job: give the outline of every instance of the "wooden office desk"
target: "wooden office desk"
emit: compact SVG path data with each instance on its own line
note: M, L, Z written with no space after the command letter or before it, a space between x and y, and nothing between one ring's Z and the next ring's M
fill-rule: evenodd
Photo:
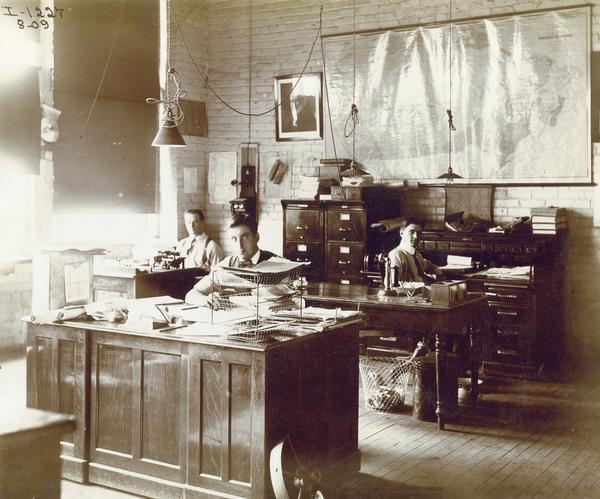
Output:
M35 325L27 322L27 406L72 414L78 423L73 437L62 440L63 476L79 482L91 482L151 497L239 497L260 499L273 497L269 469L269 451L286 436L301 435L301 443L331 467L321 469L324 481L358 471L360 467L358 438L358 321L322 333L308 332L300 336L281 336L267 343L257 344L230 341L216 337L187 337L171 333L135 332L126 326L99 321Z
M360 309L367 317L367 325L371 328L381 328L410 331L422 331L424 335L435 335L436 357L437 406L438 429L445 429L443 402L440 397L440 380L444 375L446 365L447 347L446 339L448 335L469 335L471 379L472 383L471 398L473 404L477 399L477 390L479 374L479 361L482 335L485 329L486 311L486 297L478 294L471 295L466 299L449 307L434 306L430 303L419 303L405 297L394 297L378 296L378 290L362 285L342 285L325 283L309 284L305 297L307 305Z

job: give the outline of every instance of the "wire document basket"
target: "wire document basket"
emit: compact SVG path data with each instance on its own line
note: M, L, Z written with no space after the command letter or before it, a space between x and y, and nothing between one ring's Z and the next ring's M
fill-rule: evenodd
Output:
M213 312L212 321L218 313L222 323L226 325L224 336L230 339L255 343L262 343L270 340L272 332L287 328L298 320L279 317L275 314L282 311L302 308L301 296L304 282L302 278L304 265L294 262L269 260L250 268L221 267L212 273L213 292L210 297Z
M404 405L409 377L414 368L414 363L410 360L397 357L372 357L368 358L361 358L359 365L366 407L381 411L389 411L397 409Z

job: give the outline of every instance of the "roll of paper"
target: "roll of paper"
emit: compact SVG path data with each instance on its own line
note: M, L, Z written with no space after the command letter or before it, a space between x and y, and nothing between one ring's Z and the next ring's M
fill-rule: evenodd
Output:
M396 218L388 219L384 220L380 220L377 224L373 224L379 228L380 232L385 233L393 231L399 229L402 223L405 219L405 217L400 217Z
M37 324L51 323L55 322L78 318L86 314L83 306L80 307L77 307L53 310L36 313L30 316L30 322Z

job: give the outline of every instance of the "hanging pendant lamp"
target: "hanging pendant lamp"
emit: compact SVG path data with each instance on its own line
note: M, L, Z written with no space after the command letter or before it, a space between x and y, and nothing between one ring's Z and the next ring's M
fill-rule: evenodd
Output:
M452 0L449 0L449 42L448 46L449 58L449 108L446 110L448 126L448 167L447 172L437 177L439 179L445 179L448 183L452 183L454 179L461 179L463 177L454 172L452 166L452 157L453 153L452 142L452 132L456 131L452 110L452 45L453 41L452 6Z
M160 127L152 143L153 147L185 147L186 143L178 129L178 125L182 123L184 118L184 114L179 101L180 98L186 96L186 91L181 89L181 83L180 78L176 70L169 65L170 51L170 44L169 21L171 14L169 1L167 0L166 9L167 22L166 23L167 46L166 55L167 76L165 82L165 90L163 99L147 98L146 102L150 104L163 104L160 120ZM174 92L171 96L171 91L174 85Z

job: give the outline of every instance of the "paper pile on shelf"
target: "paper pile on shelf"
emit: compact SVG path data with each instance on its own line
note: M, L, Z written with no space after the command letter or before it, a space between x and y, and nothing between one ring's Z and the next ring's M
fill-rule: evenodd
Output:
M517 266L515 267L492 267L482 271L478 272L478 275L486 275L491 277L502 278L512 278L517 279L530 278L531 272L531 266Z
M448 255L447 260L447 265L440 267L443 270L467 270L473 268L473 262L471 257L454 255Z
M317 196L319 185L319 177L301 176L300 179L300 183L295 193L296 197L301 198L309 198L313 199Z

